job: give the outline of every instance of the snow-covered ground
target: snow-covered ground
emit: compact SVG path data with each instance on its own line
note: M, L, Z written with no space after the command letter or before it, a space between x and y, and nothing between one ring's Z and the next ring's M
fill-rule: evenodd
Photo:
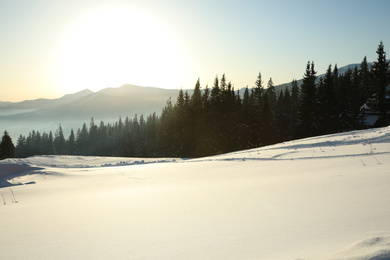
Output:
M1 259L377 259L390 259L390 127L311 138L217 156L190 160L167 158L156 159L58 156L40 156L23 159L11 159L0 161L1 188L0 209L0 235Z

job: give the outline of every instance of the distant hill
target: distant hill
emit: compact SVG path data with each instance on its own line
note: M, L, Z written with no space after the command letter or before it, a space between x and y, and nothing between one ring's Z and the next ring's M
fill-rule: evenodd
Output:
M356 67L360 68L360 63L358 64L351 64L338 68L339 74L343 74L349 69L353 70ZM287 83L275 86L276 91L279 92L282 90L285 90L286 86L290 91L291 89L291 82ZM322 74L318 75L317 76L317 80L318 82L320 78L325 76L325 73ZM297 79L298 86L300 87L303 81L303 79L299 79L298 81ZM370 67L372 63L368 63L369 67Z
M89 124L92 117L97 125L101 120L106 123L115 122L121 117L124 118L128 117L133 118L135 114L147 116L155 111L159 116L169 97L174 103L180 90L176 89L164 89L131 85L124 85L117 88L107 88L97 92L93 92L87 89L73 94L69 94L57 99L44 99L28 100L20 102L0 102L0 131L8 130L15 144L20 134L27 136L30 131L34 130L42 132L47 132L52 131L54 135L60 123L64 131L67 138L72 128L76 132L78 128L81 128L83 123Z
M351 64L338 68L339 75L343 74L349 69L353 70L356 66L359 70L360 68L360 63L358 64ZM275 85L275 89L277 93L281 91L282 90L284 91L286 87L290 90L291 90L291 83L293 82L287 82L289 83L284 83L279 85ZM244 94L245 88L240 88L239 91L240 95L243 96ZM325 76L325 73L318 75L317 76L317 81L318 83L320 78ZM298 86L300 87L303 81L303 78L297 80ZM371 67L372 63L373 62L368 62L369 69ZM266 83L268 82L263 83L263 85L266 89Z
M349 69L354 70L354 69L356 66L359 70L361 64L359 63L355 64L351 64L338 68L339 75L346 73L348 70ZM280 92L280 90L284 90L287 86L290 91L291 89L291 82L287 83L275 86L275 88L277 92ZM317 76L317 82L318 82L320 78L325 76L325 73L324 73ZM300 80L297 80L299 88L301 86L303 79L298 79ZM369 70L374 62L367 62L368 66ZM386 61L390 61L390 58L389 60Z

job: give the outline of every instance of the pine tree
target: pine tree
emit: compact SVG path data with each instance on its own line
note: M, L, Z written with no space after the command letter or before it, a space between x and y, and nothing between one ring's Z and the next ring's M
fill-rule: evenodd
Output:
M15 157L15 147L10 136L9 135L7 131L5 131L0 144L0 160L8 158L12 158Z

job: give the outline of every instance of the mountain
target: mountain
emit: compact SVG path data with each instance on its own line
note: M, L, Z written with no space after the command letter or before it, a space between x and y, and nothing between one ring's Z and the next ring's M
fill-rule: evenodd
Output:
M54 107L59 105L68 103L73 101L77 99L93 93L91 90L85 89L85 90L75 93L66 95L60 98L56 99L44 99L44 98L32 100L27 100L19 102L6 102L9 103L5 105L0 108L4 109L12 109L16 110L33 109L41 109Z
M0 102L0 131L8 130L15 143L20 134L27 136L30 131L35 130L41 132L55 132L61 123L65 136L69 135L71 128L75 131L85 123L88 124L93 116L95 122L105 121L105 123L116 122L120 116L123 118L128 117L133 118L135 114L147 116L155 112L159 115L166 102L171 97L174 103L180 90L155 88L149 87L142 87L134 85L124 85L117 88L107 88L97 92L86 89L77 93L69 94L57 99L44 99L28 100L20 102Z

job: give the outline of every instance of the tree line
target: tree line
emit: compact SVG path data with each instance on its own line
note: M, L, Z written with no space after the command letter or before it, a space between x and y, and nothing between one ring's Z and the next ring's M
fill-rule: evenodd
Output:
M203 89L198 78L191 96L187 91L180 90L176 101L168 100L159 117L154 113L145 119L143 115L119 120L113 124L95 123L92 117L89 127L86 123L74 133L73 128L67 140L64 136L61 125L54 134L31 131L27 137L22 135L18 138L15 151L17 157L46 154L142 157L199 157L263 146L294 139L364 128L366 115L360 108L366 103L371 110L376 112L379 116L376 126L388 125L389 100L387 87L390 82L390 69L382 41L377 48L378 59L369 67L365 56L359 68L350 69L343 74L339 73L337 66L329 66L324 76L318 79L314 63L308 61L301 86L294 80L283 90L277 92L271 78L264 87L261 73L259 73L253 89L246 87L243 92L235 91L232 83L227 80L226 76L216 77L210 89L207 84Z

